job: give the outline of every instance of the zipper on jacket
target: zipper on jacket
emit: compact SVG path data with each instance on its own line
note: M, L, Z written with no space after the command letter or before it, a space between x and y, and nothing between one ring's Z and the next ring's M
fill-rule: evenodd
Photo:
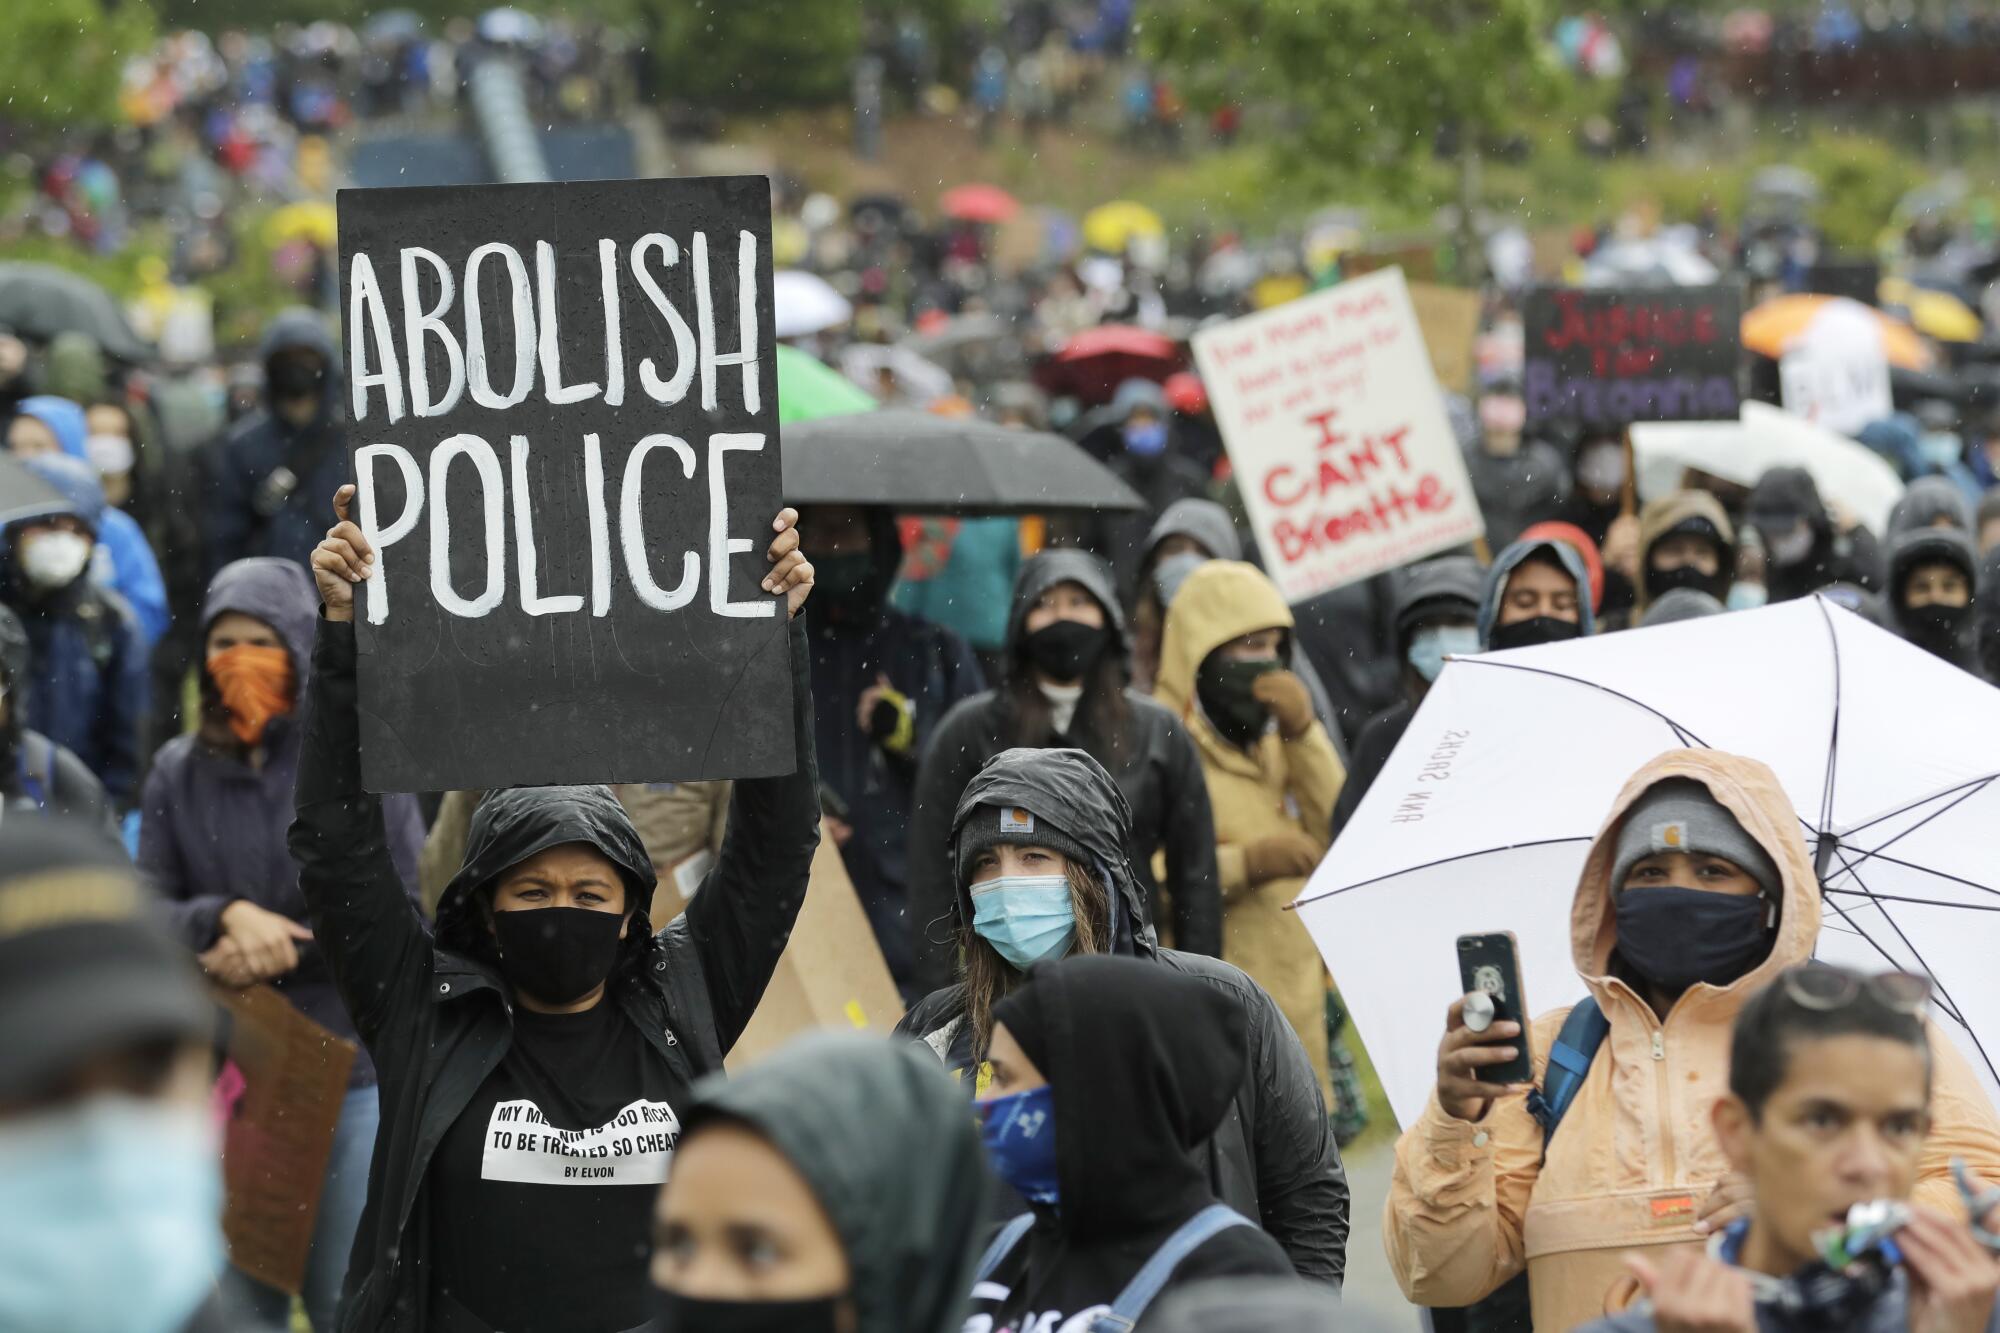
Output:
M1652 1030L1652 1058L1655 1064L1654 1076L1657 1094L1657 1124L1660 1145L1661 1169L1656 1184L1672 1184L1677 1167L1674 1156L1676 1128L1671 1118L1671 1086L1667 1068L1663 1025Z
M1652 1034L1652 1058L1656 1061L1663 1061L1665 1057L1665 1049L1663 1029L1655 1029Z

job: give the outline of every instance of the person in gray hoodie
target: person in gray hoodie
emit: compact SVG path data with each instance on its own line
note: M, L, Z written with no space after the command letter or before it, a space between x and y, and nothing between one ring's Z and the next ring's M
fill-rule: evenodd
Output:
M1488 570L1476 622L1481 650L1488 651L1531 646L1588 636L1596 631L1583 558L1569 544L1552 540L1518 541L1501 550Z
M698 1084L684 1118L672 1171L656 1202L651 1277L659 1292L657 1325L665 1333L719 1329L782 1329L789 1333L960 1333L986 1226L992 1182L963 1093L921 1047L857 1033L813 1033L797 1039L738 1077L711 1076ZM746 1252L773 1256L761 1265L745 1259Z
M1892 627L1910 642L1963 669L1978 674L1979 669L1972 630L1979 563L1969 535L1964 529L1941 526L1919 526L1902 531L1890 539L1885 572L1885 596Z
M269 982L304 1015L344 1038L356 1040L356 1029L306 921L307 907L287 843L303 731L297 705L310 663L318 599L307 571L290 561L260 556L231 563L213 578L202 609L199 727L163 745L143 787L138 863L166 903L170 923L213 980L234 988ZM376 1069L364 1049L356 1057L336 1127L302 1291L308 1316L319 1333L329 1332L363 1202L378 1116ZM415 797L395 794L382 802L387 848L414 905L423 828ZM290 1295L232 1269L224 1281L244 1317L272 1330L289 1329Z

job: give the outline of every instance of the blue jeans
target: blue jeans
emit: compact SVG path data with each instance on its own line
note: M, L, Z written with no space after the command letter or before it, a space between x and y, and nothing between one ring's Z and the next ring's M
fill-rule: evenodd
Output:
M345 1096L335 1130L303 1281L302 1299L314 1333L334 1333L336 1307L366 1197L368 1172L379 1120L379 1100L376 1086L350 1089ZM232 1267L221 1278L225 1298L247 1328L289 1333L291 1295L252 1278Z

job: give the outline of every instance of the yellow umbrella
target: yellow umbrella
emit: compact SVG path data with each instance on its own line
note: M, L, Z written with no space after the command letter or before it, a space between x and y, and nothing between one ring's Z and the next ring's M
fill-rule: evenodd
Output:
M1083 238L1091 248L1114 254L1122 253L1134 237L1164 235L1164 225L1158 215L1144 205L1131 201L1117 201L1100 206L1086 214L1082 222Z
M1776 360L1804 333L1812 321L1835 297L1812 294L1792 294L1771 299L1742 315L1741 340L1745 349ZM1891 365L1917 371L1930 370L1933 358L1922 337L1909 325L1869 307L1882 332L1885 353Z
M266 221L264 232L266 243L274 247L302 239L324 248L332 248L337 242L336 210L333 204L319 201L307 201L286 205L274 211Z
M1909 321L1920 333L1945 342L1974 342L1980 337L1983 325L1980 316L1960 299L1948 293L1919 287L1904 279L1883 279L1879 285L1879 298L1885 306L1900 307L1906 311Z

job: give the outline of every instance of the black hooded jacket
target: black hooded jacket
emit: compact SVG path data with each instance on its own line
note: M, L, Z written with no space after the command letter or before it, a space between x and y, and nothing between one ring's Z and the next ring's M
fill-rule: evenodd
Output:
M749 1021L781 955L804 897L818 835L819 803L804 626L795 621L789 635L797 770L789 776L736 782L720 858L680 919L653 936L645 911L655 880L641 840L608 787L519 788L494 793L474 814L463 866L441 896L434 939L405 893L386 846L382 802L361 787L355 639L352 624L321 622L317 635L290 845L316 937L380 1080L382 1115L370 1167L368 1195L342 1293L342 1333L429 1329L431 1230L450 1221L431 1214L426 1177L439 1141L504 1057L513 1039L513 1002L476 924L475 891L506 868L555 845L586 842L617 865L637 908L605 994L644 1036L648 1056L682 1086L715 1070Z
M1866 527L1857 526L1844 535L1836 533L1829 513L1810 474L1804 468L1780 467L1766 472L1752 489L1745 507L1751 527L1770 514L1805 518L1813 530L1813 543L1807 556L1797 563L1782 566L1773 558L1768 561L1766 580L1769 601L1773 603L1802 597L1833 583L1849 582L1874 591L1880 587L1881 560L1876 540ZM1773 534L1763 533L1768 555Z
M1906 529L1890 539L1884 595L1892 625L1906 640L1973 674L1983 674L1978 658L1975 624L1978 613L1976 602L1952 614L1956 621L1937 622L1927 618L1934 613L1930 608L1918 609L1907 606L1904 585L1911 573L1922 564L1945 563L1956 567L1977 595L1980 562L1970 537L1961 529L1938 527L1915 527Z
M1036 1224L987 1278L974 1299L974 1313L991 1312L995 1330L1059 1327L1081 1312L1110 1303L1176 1229L1218 1199L1198 1154L1231 1109L1231 1093L1245 1071L1246 1012L1235 998L1198 980L1127 957L1076 957L1039 967L998 1013L1052 1087L1059 1203L1035 1206ZM1261 1229L1237 1226L1211 1237L1174 1268L1166 1290L1190 1281L1232 1275L1289 1275L1293 1270L1283 1250Z
M1049 730L1039 736L1023 736L1013 690L1035 690L1023 645L1027 615L1044 592L1062 582L1081 583L1104 609L1114 640L1104 651L1126 661L1129 643L1125 619L1104 563L1080 550L1055 550L1026 562L1016 581L1006 643L1008 683L961 702L944 717L926 746L916 779L908 861L910 919L919 994L934 990L954 979L956 934L940 925L951 916L955 889L950 863L951 818L967 783L993 756L1016 745L1079 744L1112 771L1131 812L1129 858L1151 909L1159 893L1151 865L1155 851L1164 851L1176 946L1186 951L1216 956L1222 952L1221 900L1215 860L1214 827L1199 754L1176 718L1152 699L1125 688L1126 725L1117 745L1100 734L1090 714L1088 692L1066 738Z
M1299 1275L1338 1285L1343 1274L1349 1212L1347 1185L1315 1076L1295 1034L1268 994L1240 969L1217 959L1159 947L1146 913L1146 901L1125 852L1129 815L1118 788L1090 756L1075 750L1015 751L989 762L966 787L956 810L950 835L981 805L1020 806L1066 833L1089 852L1110 892L1110 952L1152 961L1221 993L1243 1012L1243 1067L1228 1107L1206 1144L1204 1170L1213 1194L1262 1226L1282 1246ZM949 1067L962 1070L972 1062L972 1043L962 988L955 985L928 996L907 1014L897 1031L921 1040ZM957 888L957 914L970 919L968 890Z
M1974 655L1981 672L1990 683L2000 685L2000 548L1995 548L1981 558L1974 596L1973 611Z

